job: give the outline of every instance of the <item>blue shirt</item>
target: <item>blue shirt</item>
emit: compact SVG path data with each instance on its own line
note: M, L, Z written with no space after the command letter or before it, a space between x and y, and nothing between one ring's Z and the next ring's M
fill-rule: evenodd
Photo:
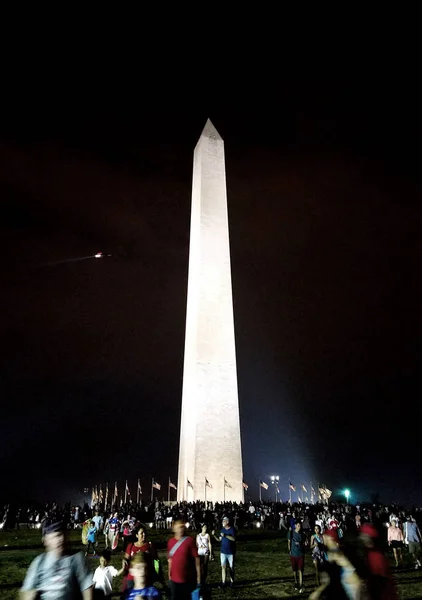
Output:
M88 531L87 537L87 541L93 543L96 541L96 537L97 529L96 527L91 527Z
M147 598L155 598L158 600L162 598L161 594L158 589L153 586L141 589L132 589L128 597L128 600L131 600L136 598L136 596L139 596Z
M235 537L236 534L234 526L227 529L223 527L220 532L220 536L222 536L221 543L221 554L232 555L235 553L236 543L233 541L228 539L225 536L229 535ZM224 533L224 538L223 536Z
M421 540L419 535L417 523L415 522L407 521L406 524L406 540L409 542L420 542Z

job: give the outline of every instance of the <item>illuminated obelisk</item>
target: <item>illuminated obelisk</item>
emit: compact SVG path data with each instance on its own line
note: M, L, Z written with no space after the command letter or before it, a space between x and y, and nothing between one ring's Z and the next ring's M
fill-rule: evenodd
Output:
M243 479L233 309L228 219L224 148L224 141L208 119L194 152L188 284L179 463L178 482L178 500L243 501Z

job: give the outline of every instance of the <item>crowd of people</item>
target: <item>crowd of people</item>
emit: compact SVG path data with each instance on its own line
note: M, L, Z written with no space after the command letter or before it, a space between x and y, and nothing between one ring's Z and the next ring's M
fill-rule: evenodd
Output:
M286 537L291 567L294 593L304 594L305 557L309 556L315 578L315 585L310 596L313 600L320 598L385 600L398 598L385 549L390 547L395 569L405 565L415 569L422 568L420 523L422 511L415 509L409 512L396 506L335 504L315 505L263 502L239 504L231 503L166 503L156 501L144 506L105 507L100 505L79 507L50 505L36 511L28 509L25 527L42 527L46 553L34 560L28 571L22 590L23 597L34 590L45 590L47 583L39 581L40 570L46 582L55 570L57 561L61 561L62 585L66 576L77 582L85 600L93 597L106 597L111 594L113 577L123 575L123 598L148 597L160 598L162 591L167 589L156 546L147 539L151 528L174 531L166 547L169 572L168 594L174 600L210 594L207 584L208 565L215 557L215 545L219 545L221 570L220 588L235 587L236 540L237 530L254 528L278 530L281 538ZM99 563L94 574L90 573L81 553L77 559L65 549L65 531L80 527L86 554L97 556ZM17 519L10 516L11 507L4 507L2 525L20 526ZM123 557L120 570L110 564L112 553L122 553ZM45 598L74 598L70 595L51 596ZM358 554L356 541L360 542L363 553ZM56 576L52 584L55 590L59 584Z

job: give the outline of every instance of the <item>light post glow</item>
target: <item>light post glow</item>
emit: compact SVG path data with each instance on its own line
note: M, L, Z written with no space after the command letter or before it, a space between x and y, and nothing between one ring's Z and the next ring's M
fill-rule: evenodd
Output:
M347 503L349 502L350 492L349 488L344 490L344 495L346 498Z
M270 478L272 484L275 485L275 501L277 502L278 497L277 496L278 486L279 480L279 476L277 475L271 475Z

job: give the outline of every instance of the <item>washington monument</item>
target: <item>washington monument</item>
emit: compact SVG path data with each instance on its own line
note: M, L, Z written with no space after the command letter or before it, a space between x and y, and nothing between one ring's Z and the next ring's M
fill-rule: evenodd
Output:
M243 501L243 480L235 344L230 255L224 149L224 142L212 123L208 120L194 151L189 264L180 444L177 500Z

